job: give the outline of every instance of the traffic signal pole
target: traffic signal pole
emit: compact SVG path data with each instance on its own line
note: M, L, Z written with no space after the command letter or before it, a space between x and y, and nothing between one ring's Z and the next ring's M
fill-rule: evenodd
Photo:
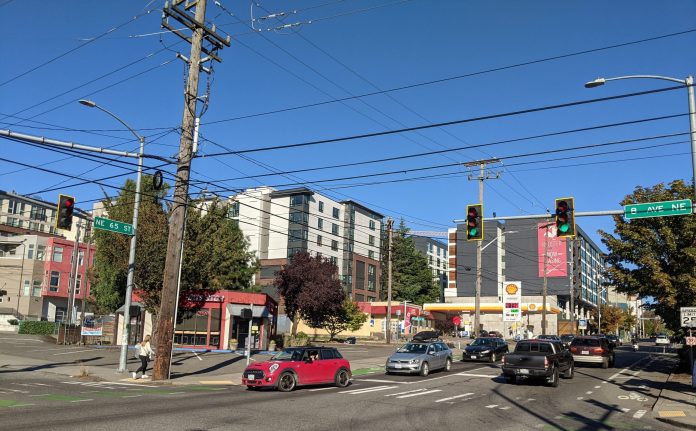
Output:
M387 311L385 324L386 336L386 343L391 344L391 321L392 299L392 262L393 256L392 247L393 225L393 219L389 217L387 221L388 241L388 275L387 284L388 288L387 297Z

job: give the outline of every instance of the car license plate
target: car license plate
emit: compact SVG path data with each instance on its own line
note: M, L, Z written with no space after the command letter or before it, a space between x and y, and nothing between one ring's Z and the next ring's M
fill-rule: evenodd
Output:
M589 351L582 351L581 354L584 355L589 355Z
M477 359L477 356L476 355L472 355L471 358L472 359Z
M519 369L519 373L522 374L529 374L529 370L527 369Z
M400 363L396 363L394 366L394 368L401 369L399 368L403 368L402 367Z
M253 374L248 374L247 377L248 380L255 380L255 375Z

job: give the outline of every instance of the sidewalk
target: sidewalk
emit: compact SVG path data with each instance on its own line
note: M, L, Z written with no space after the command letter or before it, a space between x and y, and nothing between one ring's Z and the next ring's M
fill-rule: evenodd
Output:
M653 407L653 412L656 419L669 424L683 429L696 430L696 391L691 388L691 375L687 374L680 374L672 373L666 381L657 401Z

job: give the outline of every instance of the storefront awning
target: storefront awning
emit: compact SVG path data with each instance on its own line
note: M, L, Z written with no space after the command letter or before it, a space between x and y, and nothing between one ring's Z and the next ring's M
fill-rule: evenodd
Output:
M249 308L251 305L232 304L228 304L227 308L231 316L240 317L242 309ZM255 305L253 307L253 317L269 317L269 311L265 306Z

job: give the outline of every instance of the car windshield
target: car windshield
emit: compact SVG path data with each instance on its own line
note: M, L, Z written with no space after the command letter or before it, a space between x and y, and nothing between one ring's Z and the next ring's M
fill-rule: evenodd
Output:
M296 348L288 348L279 352L272 357L271 360L280 361L300 361L302 358L303 350Z
M494 344L494 340L492 339L478 338L472 343L471 342L471 346L493 346Z
M550 335L540 335L536 338L541 339L546 339L551 340L556 339L556 336Z
M397 350L398 353L425 353L427 349L428 345L427 344L413 343L408 343Z

